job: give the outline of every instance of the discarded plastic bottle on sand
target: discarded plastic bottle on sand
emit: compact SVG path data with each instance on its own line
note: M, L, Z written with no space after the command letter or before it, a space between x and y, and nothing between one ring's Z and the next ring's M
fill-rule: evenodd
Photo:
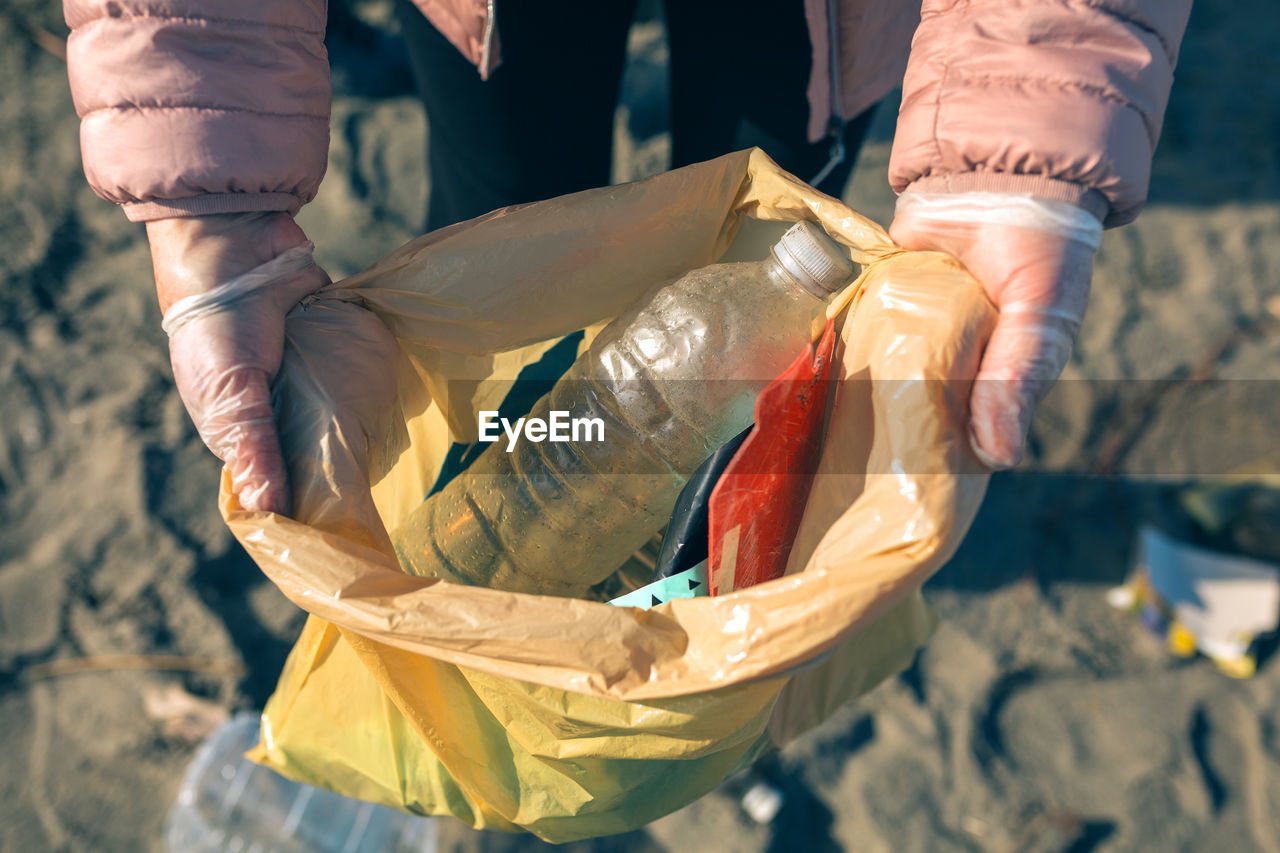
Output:
M720 264L694 270L658 288L649 299L608 325L525 419L553 425L553 413L560 412L565 440L529 430L510 442L506 435L486 449L472 466L419 506L392 535L402 565L414 574L521 592L578 597L613 571L666 521L687 478L717 448L751 424L755 397L792 362L811 338L811 325L833 293L849 282L855 268L845 252L814 223L802 222L787 231L764 261Z
M201 745L183 777L177 801L165 822L166 848L171 853L361 853L433 853L438 849L437 826L432 819L413 816L291 781L242 756L257 742L259 716L242 712L220 727Z

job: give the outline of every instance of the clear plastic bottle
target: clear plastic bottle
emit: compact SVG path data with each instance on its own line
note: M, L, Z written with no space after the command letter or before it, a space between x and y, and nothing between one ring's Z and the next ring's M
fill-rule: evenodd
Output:
M177 801L168 815L165 828L165 849L170 853L373 853L434 853L438 848L437 824L433 819L416 817L371 803L358 801L287 779L243 756L258 740L259 716L242 712L223 725L201 745L183 777Z
M721 264L694 270L656 289L650 298L606 327L527 417L548 421L551 412L567 412L567 420L599 418L603 423L603 440L562 441L518 439L509 453L506 435L486 449L470 468L418 507L392 535L402 564L412 573L521 592L577 597L608 575L665 523L686 480L715 449L751 424L755 396L793 361L810 339L811 323L833 293L849 281L855 268L844 251L815 224L803 221L785 232L765 261Z

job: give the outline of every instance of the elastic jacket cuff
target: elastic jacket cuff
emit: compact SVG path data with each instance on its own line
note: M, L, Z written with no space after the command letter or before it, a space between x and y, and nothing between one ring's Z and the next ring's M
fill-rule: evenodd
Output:
M126 203L122 205L126 216L131 222L142 222L159 219L243 212L284 211L293 214L301 208L301 199L289 193L214 193L169 200L160 199L143 202Z
M1105 196L1097 190L1077 183L1044 176L994 172L957 172L919 178L908 185L903 192L932 193L985 192L1006 193L1024 193L1039 197L1078 205L1105 223L1110 212L1110 205Z

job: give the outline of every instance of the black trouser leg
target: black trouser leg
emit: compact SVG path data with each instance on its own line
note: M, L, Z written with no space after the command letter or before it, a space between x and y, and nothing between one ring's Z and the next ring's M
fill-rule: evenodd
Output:
M770 155L781 167L808 182L828 163L831 144L827 138L812 144L807 139L809 108L807 89L811 66L811 48L802 0L666 0L666 14L671 53L671 103L673 142L673 168L701 161L732 151L757 146ZM872 114L870 109L845 125L846 158L816 188L839 198L849 176Z
M538 0L498 0L496 16L504 63L487 80L406 0L396 2L428 120L430 197L427 228L431 230L502 207L608 184L610 175L614 112L635 0ZM827 165L831 140L807 141L810 47L802 0L668 0L666 11L671 53L671 116L674 168L758 145L787 170L809 181ZM870 109L845 126L846 158L817 188L837 197L841 195L873 113Z
M497 3L496 19L503 63L483 82L475 68L406 0L398 0L398 11L428 122L428 170L430 185L427 229L432 230L505 206L544 199L610 183L614 118L628 32L635 10L635 0L513 0Z

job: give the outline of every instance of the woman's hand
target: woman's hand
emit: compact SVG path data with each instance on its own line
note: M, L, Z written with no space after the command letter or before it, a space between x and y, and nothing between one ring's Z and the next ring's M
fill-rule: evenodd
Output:
M1089 294L1093 257L1100 240L1101 226L1090 213L1066 203L988 193L916 195L904 193L889 232L895 241L907 249L943 251L958 259L982 285L999 312L998 322L987 344L970 398L970 441L975 453L987 466L998 469L1014 467L1022 457L1032 414L1064 369L1083 318Z
M330 281L322 269L310 262L306 236L287 214L272 212L217 215L149 221L147 225L159 300L170 336L170 355L177 389L204 443L227 465L235 494L246 509L289 514L290 494L268 388L280 366L283 351L285 315L298 301ZM296 260L256 286L193 308L193 300L289 252Z

